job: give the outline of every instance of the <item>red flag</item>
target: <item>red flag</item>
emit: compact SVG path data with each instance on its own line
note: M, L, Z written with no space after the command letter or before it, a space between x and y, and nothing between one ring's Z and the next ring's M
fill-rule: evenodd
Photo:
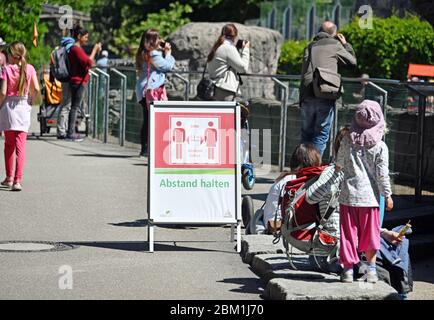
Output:
M36 48L37 46L37 42L38 32L36 23L34 24L33 37L33 44Z

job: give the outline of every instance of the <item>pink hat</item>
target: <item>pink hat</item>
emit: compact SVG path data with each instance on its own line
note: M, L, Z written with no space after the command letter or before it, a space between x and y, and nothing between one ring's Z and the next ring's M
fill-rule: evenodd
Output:
M350 128L350 135L352 143L367 147L371 147L377 144L383 137L385 130L385 124L383 112L378 102L370 100L364 100L358 106Z

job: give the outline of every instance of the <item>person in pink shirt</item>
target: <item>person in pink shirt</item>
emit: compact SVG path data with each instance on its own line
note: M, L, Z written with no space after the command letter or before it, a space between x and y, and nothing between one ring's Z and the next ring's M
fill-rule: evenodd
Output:
M33 66L27 63L26 58L27 51L23 43L19 42L13 42L9 48L9 64L2 69L2 78L3 80L0 92L0 131L4 131L5 135L5 143L4 152L6 172L6 177L0 185L12 188L13 191L22 191L21 183L25 159L25 155L27 134L30 126L31 104L39 104L41 99L39 85L36 72ZM14 155L16 155L16 163L14 171Z

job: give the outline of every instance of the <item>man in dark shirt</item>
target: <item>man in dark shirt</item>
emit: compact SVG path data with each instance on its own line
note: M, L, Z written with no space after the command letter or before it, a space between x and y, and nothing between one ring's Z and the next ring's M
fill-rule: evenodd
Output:
M70 141L80 141L84 140L75 133L75 126L77 115L77 111L82 103L86 86L89 81L89 69L94 66L95 62L94 61L95 57L102 49L101 43L96 43L93 48L91 55L89 57L82 47L88 43L89 37L88 31L78 25L72 30L72 36L76 41L74 45L70 50L68 57L69 57L71 101L71 109L69 114L68 129L66 139Z

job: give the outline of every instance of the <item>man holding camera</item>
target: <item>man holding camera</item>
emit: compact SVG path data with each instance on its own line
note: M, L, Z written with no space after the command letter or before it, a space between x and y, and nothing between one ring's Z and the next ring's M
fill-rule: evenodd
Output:
M304 53L300 88L301 126L301 143L313 143L322 155L326 147L334 117L335 107L335 102L340 97L342 87L340 75L338 72L338 66L351 66L355 67L357 63L354 51L351 45L347 43L345 38L342 34L338 34L336 25L330 21L326 21L322 23L319 33L314 38L312 42L305 48Z

